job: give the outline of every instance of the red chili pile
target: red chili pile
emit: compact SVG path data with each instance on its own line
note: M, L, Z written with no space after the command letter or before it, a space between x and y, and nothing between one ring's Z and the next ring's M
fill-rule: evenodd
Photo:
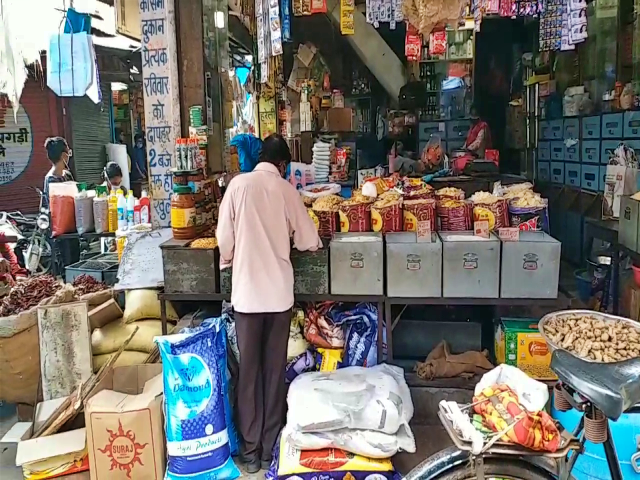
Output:
M50 275L42 275L40 276L32 277L23 282L16 283L9 294L3 298L0 308L0 317L12 315L19 313L39 304L42 300L55 294L63 286Z
M106 284L97 280L93 277L89 275L85 274L81 274L75 278L72 285L76 290L79 295L83 295L100 291L104 290L108 288Z

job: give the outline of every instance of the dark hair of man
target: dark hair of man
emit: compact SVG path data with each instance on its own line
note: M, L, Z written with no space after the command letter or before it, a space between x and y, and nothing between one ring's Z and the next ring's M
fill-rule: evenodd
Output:
M55 165L61 161L62 154L68 152L69 148L67 143L65 139L61 137L51 137L46 139L44 146L47 152L47 155L50 161Z
M107 164L105 168L106 179L111 180L115 178L116 177L122 177L122 171L120 167L117 163L112 161Z
M278 134L272 134L263 141L261 152L258 161L261 162L267 162L276 165L276 166L282 163L287 164L291 162L291 154L288 146L284 138Z

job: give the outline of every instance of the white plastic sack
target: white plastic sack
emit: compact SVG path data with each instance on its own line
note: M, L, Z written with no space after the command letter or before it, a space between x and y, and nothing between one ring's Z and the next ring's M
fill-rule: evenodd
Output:
M403 426L407 427L413 415L413 406L409 389L404 379L404 373L401 368L384 364L369 368L357 367L349 367L332 372L311 372L300 375L292 382L288 394L288 404L287 425L299 432L325 432L343 429L354 429L371 430L394 435Z
M318 450L328 448L335 448L370 458L387 458L391 457L400 451L415 453L416 449L415 439L409 427L402 425L396 434L392 435L371 430L359 430L345 429L328 432L305 433L294 430L288 432L289 442L297 448L303 450Z
M544 409L549 399L548 389L546 385L538 381L531 378L525 373L516 367L507 364L503 364L484 374L479 382L475 385L474 395L479 395L484 388L499 384L506 384L518 395L520 403L529 411L539 411Z

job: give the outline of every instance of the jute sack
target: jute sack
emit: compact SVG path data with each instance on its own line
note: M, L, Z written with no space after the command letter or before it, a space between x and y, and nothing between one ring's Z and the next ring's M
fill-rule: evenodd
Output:
M161 313L160 302L157 297L159 291L151 289L138 289L134 290L129 290L125 292L125 309L123 319L124 323L130 323L146 319L161 319ZM167 319L174 322L178 320L178 316L170 302L166 302L166 311Z
M0 318L0 400L9 403L24 403L33 405L36 396L40 374L40 364L39 343L37 305L30 309L15 315ZM41 301L39 306L69 303L77 300L75 290L70 284L66 284L52 296Z
M0 317L0 338L8 338L37 324L38 319L37 312L38 306L62 304L78 300L74 287L69 284L66 284L52 296L44 299L37 305L17 314L4 317Z
M148 357L147 353L131 351L123 351L113 365L115 367L136 365L143 364ZM109 354L95 355L93 357L93 366L94 372L97 372L109 359L114 353Z
M90 293L80 296L80 301L86 301L89 307L94 307L102 304L115 297L113 289L106 289L101 291Z
M117 351L138 326L139 329L126 348L127 351L134 351L146 353L150 353L154 347L153 337L162 335L161 320L145 320L128 324L119 319L108 324L103 327L95 329L91 336L92 352L94 356L113 353Z

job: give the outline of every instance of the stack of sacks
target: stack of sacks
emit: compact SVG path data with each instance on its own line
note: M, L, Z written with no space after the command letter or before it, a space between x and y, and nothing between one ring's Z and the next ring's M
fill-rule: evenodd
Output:
M332 149L332 144L321 142L317 142L313 147L313 162L315 179L315 183L328 183L329 177Z
M93 330L91 337L93 360L93 369L97 372L122 345L138 326L138 331L115 362L115 366L123 366L143 364L154 349L154 337L162 335L160 305L156 290L141 289L126 291L125 296L125 309L122 317ZM171 304L167 302L167 318L169 323L168 328L170 334L178 318L177 314Z
M364 479L375 473L384 478L393 479L393 469L390 458L401 450L414 453L416 449L414 437L408 424L413 414L413 406L403 370L394 366L383 364L369 368L349 367L330 372L311 372L300 375L291 384L288 394L288 406L287 423L282 433L278 451L274 456L269 477L282 480L294 475L305 478L311 473L319 478L326 474L328 478L341 479Z

